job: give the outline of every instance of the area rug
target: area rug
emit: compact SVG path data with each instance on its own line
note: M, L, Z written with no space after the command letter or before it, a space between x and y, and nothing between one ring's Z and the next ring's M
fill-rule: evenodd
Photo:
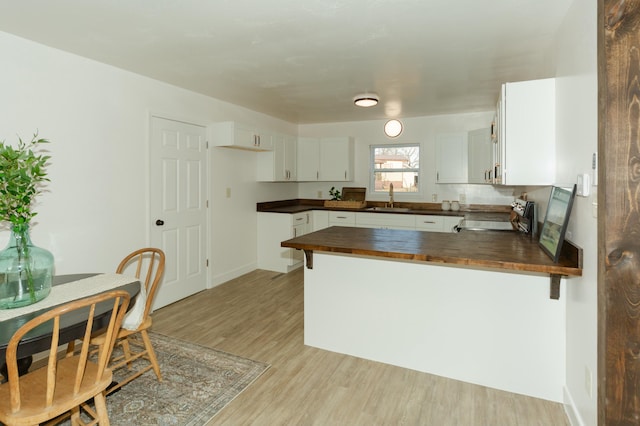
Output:
M204 425L270 367L267 364L155 333L149 333L160 365L163 381L159 383L152 369L107 397L107 404L110 424L114 426L179 425ZM126 369L121 369L114 372L114 381L126 374Z

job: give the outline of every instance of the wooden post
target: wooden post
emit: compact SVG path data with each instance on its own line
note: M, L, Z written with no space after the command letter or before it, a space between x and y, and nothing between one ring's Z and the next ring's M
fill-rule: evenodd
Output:
M598 424L603 425L636 425L640 423L640 170L640 0L598 0L599 129L598 248L598 379Z

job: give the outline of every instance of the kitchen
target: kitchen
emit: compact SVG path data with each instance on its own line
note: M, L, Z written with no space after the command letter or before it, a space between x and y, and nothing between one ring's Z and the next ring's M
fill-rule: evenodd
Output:
M115 248L138 245L148 237L144 188L131 182L145 182L147 165L146 130L149 108L177 118L192 120L205 125L215 121L237 120L305 137L353 136L357 142L355 148L355 178L350 186L368 186L368 145L389 142L382 132L383 120L297 125L262 114L49 48L3 33L0 37L0 45L7 58L7 64L2 71L4 102L1 115L4 129L17 129L21 135L29 135L35 125L50 130L46 136L56 142L53 147L57 165L52 170L53 194L45 194L39 229L34 229L34 240L55 248L60 255L59 273L73 272L79 263L89 270L110 270L121 256ZM331 186L343 186L342 182L310 183L258 183L256 177L257 153L217 148L212 150L211 169L212 239L225 242L224 246L213 244L210 251L211 262L210 285L216 285L256 269L256 203L291 198L318 198L318 190L326 199ZM583 77L561 80L558 109L565 119L558 127L559 182L574 182L576 174L588 172L596 145L595 30L595 9L575 2L559 35L562 41L557 47L560 75L577 75ZM570 228L574 240L585 252L585 269L582 278L574 278L561 302L567 304L567 352L566 393L571 397L568 403L585 424L595 424L596 408L595 387L585 392L585 366L595 379L597 372L596 329L596 251L595 220L592 215L592 199L578 199ZM403 140L421 140L425 153L433 152L436 134L442 132L465 132L487 126L492 120L492 111L403 118ZM438 194L438 199L457 199L463 192L468 203L508 205L523 188L462 184L437 184L428 178L422 201L429 201L432 193ZM85 235L99 240L103 247L96 255L72 249L85 244ZM526 188L530 195L544 208L549 189ZM435 165L434 157L426 155L423 165L429 174ZM105 223L123 232L104 232ZM122 206L122 211L113 212L108 206ZM87 161L77 162L79 152ZM79 211L81 215L69 215L68 211Z

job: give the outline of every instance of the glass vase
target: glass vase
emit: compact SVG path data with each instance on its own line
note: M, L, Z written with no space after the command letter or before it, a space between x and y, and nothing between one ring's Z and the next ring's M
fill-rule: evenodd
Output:
M30 305L43 299L50 293L53 273L54 263L53 255L47 250L33 245L30 238L28 225L13 225L8 246L0 252L0 309L10 309Z

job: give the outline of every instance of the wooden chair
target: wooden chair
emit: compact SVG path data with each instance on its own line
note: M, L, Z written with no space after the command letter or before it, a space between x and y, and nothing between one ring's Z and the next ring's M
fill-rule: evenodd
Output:
M72 425L81 425L80 406L95 419L90 424L109 425L104 392L112 380L112 372L107 366L116 336L129 303L130 297L126 291L116 290L78 300L52 309L29 321L16 331L10 340L6 352L6 362L8 370L8 381L0 386L0 422L9 426L38 424L54 418L70 410ZM18 375L17 359L19 342L35 327L52 327L52 336L47 365L21 376ZM60 336L61 326L69 315L83 314L87 319L82 347L79 354L70 354L66 357L59 359L58 348L65 343ZM95 360L88 360L90 336L94 327L96 306L99 302L108 304L111 315L105 333L105 343L100 349ZM95 402L95 411L85 403L92 398Z
M109 388L108 393L113 392L151 369L153 369L159 381L163 381L159 365L147 331L152 326L152 320L150 314L153 300L164 271L165 256L162 250L155 248L144 248L135 251L124 258L117 267L116 273L122 273L131 268L135 268L135 275L144 285L146 292L146 301L141 323L134 331L122 328L118 332L115 344L121 346L123 354L112 358L109 367L113 370L126 366L131 370L133 361L139 358L144 358L150 363L129 375L115 385ZM102 346L107 341L104 335L99 335L91 339L92 344ZM141 349L133 352L132 347Z

